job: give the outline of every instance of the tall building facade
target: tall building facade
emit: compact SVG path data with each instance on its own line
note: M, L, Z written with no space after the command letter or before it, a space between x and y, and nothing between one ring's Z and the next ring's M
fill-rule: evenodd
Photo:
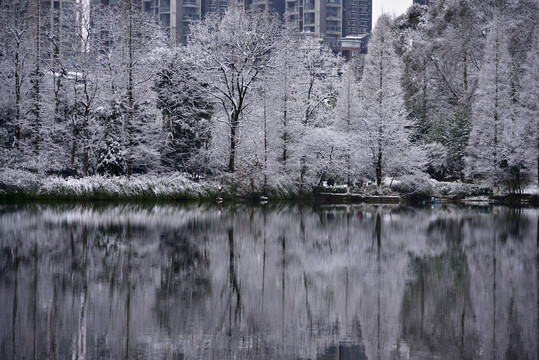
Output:
M285 1L283 0L249 0L250 2L251 3L247 5L247 8L257 9L263 11L267 9L276 12L281 15L284 14L284 5Z
M89 11L90 0L0 0L0 8L9 12L12 19L22 22L30 22L34 25L28 25L35 27L36 21L39 21L41 37L41 56L43 60L59 58L60 56L65 59L71 59L77 50L82 46L81 36L89 25L86 11ZM35 16L39 13L39 17Z
M160 26L168 35L172 45L178 42L185 42L189 32L189 24L200 20L202 15L202 0L142 0L143 6L143 10L148 13L153 15Z
M300 32L311 33L316 37L330 43L337 41L342 37L342 32L343 6L341 0L286 0L285 17L295 25Z
M360 37L370 33L372 28L372 0L286 0L285 15L288 20L294 24L299 31L312 34L323 41L337 51L340 47L341 38Z
M343 37L364 35L370 33L372 28L372 0L344 0L343 9Z

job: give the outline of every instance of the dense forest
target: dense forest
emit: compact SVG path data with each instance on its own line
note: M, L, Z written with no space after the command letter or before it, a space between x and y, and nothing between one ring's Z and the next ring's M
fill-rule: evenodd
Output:
M232 6L224 15L210 16L192 26L188 44L171 47L158 25L129 0L114 6L74 9L73 21L51 24L39 2L31 2L27 11L14 13L4 8L0 15L0 166L3 172L45 177L83 178L93 176L185 173L260 191L275 188L287 188L294 192L307 191L329 177L348 184L369 179L379 186L395 179L419 184L431 178L441 181L464 181L517 192L539 179L539 60L538 7L534 0L439 0L428 6L414 5L401 17L380 16L373 30L367 55L346 62L310 34L298 33L274 14L251 12Z

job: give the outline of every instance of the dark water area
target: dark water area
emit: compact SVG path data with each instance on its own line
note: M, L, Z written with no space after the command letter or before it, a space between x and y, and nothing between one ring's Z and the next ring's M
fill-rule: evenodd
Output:
M539 261L538 210L532 209L445 206L425 207L375 205L309 208L281 205L220 207L195 205L0 205L0 359L427 359L539 359Z

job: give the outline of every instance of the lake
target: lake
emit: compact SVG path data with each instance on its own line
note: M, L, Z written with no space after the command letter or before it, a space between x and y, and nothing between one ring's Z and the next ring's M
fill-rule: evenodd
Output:
M94 204L63 204L0 205L0 359L433 359L539 359L539 245L537 209L514 209L486 206L429 206L377 205L310 207L268 204L257 208L246 205Z

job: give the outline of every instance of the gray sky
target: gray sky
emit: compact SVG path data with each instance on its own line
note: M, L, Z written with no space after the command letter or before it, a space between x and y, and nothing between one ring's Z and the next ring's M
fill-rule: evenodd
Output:
M392 15L398 16L406 11L407 8L412 4L412 0L372 0L373 12L373 29L378 18L382 13L382 8L384 13L388 13Z

